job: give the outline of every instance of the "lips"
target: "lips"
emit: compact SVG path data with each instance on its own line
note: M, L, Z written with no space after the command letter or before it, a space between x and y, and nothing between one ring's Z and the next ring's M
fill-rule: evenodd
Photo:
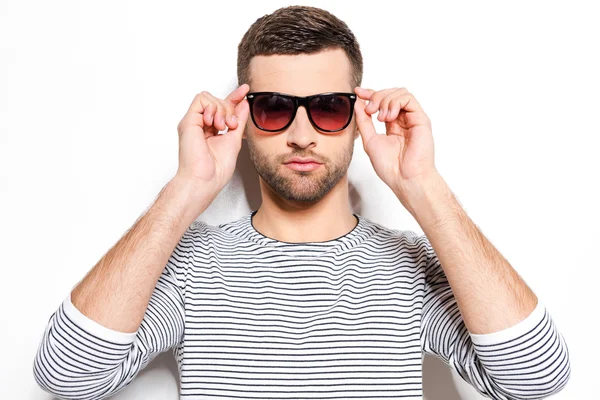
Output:
M285 162L284 164L296 163L303 164L307 164L311 163L318 164L322 164L316 160L312 158L305 158L297 157L293 157Z
M285 164L286 167L292 169L292 170L308 172L309 171L313 171L319 168L320 168L321 164L320 163L310 162L290 162Z

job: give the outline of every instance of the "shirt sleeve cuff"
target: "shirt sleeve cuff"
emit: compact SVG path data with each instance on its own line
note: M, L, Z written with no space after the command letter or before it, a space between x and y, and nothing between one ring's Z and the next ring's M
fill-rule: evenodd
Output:
M486 334L476 334L470 333L471 341L476 345L493 345L511 341L518 338L535 329L536 326L544 319L545 313L545 308L538 298L538 302L535 308L528 317L513 326L500 331Z
M106 327L93 320L82 313L74 306L71 300L71 292L67 296L63 301L63 310L66 316L76 325L87 332L97 337L114 343L125 344L129 344L133 342L137 334L137 332L130 333L120 332Z

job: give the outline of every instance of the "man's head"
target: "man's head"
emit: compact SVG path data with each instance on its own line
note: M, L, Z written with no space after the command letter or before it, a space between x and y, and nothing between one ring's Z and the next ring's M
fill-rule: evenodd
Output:
M257 20L247 31L238 47L238 84L249 83L251 92L268 91L303 96L329 92L353 92L355 87L360 85L362 78L362 56L356 39L345 23L327 11L311 7L294 6L280 9ZM354 117L346 129L333 133L324 132L310 124L305 107L299 107L293 121L289 127L279 132L268 132L258 129L250 120L244 136L247 140L251 158L260 177L274 192L284 199L302 202L315 202L320 200L345 176L352 157L354 141L358 136ZM322 163L315 171L303 172L290 169L284 163L294 156L313 158Z

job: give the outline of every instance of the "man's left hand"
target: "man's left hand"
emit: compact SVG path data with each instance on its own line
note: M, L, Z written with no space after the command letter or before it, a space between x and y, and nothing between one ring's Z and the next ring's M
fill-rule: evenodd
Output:
M437 171L434 164L434 148L431 122L413 95L404 88L394 88L377 91L358 87L354 89L358 97L354 107L357 120L357 125L362 137L364 149L369 157L377 174L394 192L401 200L409 195L407 191L417 182L426 180L436 175ZM372 119L372 115L378 112L378 121L385 122L386 134L377 134Z

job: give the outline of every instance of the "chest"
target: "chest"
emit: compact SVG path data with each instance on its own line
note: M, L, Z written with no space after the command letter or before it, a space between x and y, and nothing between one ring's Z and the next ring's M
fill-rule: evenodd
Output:
M281 261L260 259L241 264L234 261L208 264L188 277L186 296L186 322L181 370L182 393L237 398L287 398L322 398L334 396L364 398L391 398L399 396L420 398L422 357L419 337L422 297L422 287L416 274L383 264L367 268L356 261L328 262L293 260Z
M417 274L393 265L371 265L367 268L355 261L347 260L339 261L291 260L281 261L260 259L244 263L226 262L213 263L190 273L186 290L186 342L199 351L216 351L214 355L221 356L226 347L238 353L246 352L257 360L273 361L282 357L288 360L307 362L328 359L334 353L339 361L345 358L350 360L359 355L364 360L370 353L374 361L380 360L382 354L407 354L402 350L414 351L414 346L418 345L423 290Z

